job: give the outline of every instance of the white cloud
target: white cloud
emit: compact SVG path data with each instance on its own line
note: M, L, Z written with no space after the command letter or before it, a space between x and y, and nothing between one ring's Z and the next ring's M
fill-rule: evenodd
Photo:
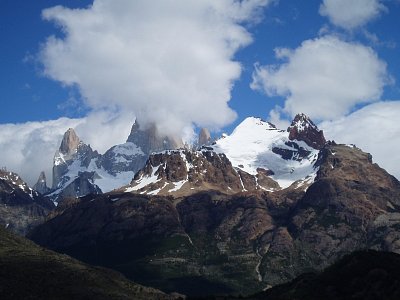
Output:
M278 106L274 106L276 107L270 111L268 121L275 125L278 129L282 129L285 130L290 126L290 122L282 117L282 108Z
M52 161L55 151L59 146L63 133L70 127L75 127L81 120L62 118L57 120L44 122L29 122L21 124L4 124L0 125L0 150L1 156L0 161L0 165L11 171L16 172L25 180L30 184L34 184L38 177L41 170L45 171L48 179L51 179L51 171Z
M198 1L176 0L157 1L141 0L136 1L126 0L95 0L92 6L86 9L70 9L59 6L43 10L43 19L57 23L65 34L63 38L50 37L43 45L40 55L46 75L66 85L77 85L89 108L134 112L141 124L156 122L162 132L180 134L191 124L213 128L218 128L230 123L237 115L228 107L233 82L240 77L241 65L233 59L237 50L249 44L253 40L243 24L252 22L260 17L260 12L272 0L206 0Z
M382 4L383 0L323 0L319 10L320 14L329 18L330 22L337 26L350 30L351 29L363 26L370 21L378 17L382 12L386 11L386 7Z
M286 98L282 112L292 117L299 112L305 113L316 120L330 120L346 115L358 104L373 102L379 100L385 86L389 79L386 68L386 63L379 59L375 52L370 48L357 43L347 42L333 36L326 36L315 39L305 41L295 50L284 48L276 49L276 57L284 61L280 64L263 66L257 65L253 77L252 88L263 91L270 96L281 96Z
M374 162L376 162L390 173L400 179L400 128L399 123L400 101L393 101L389 102L382 102L371 104L347 116L335 121L328 122L324 122L318 126L323 130L327 139L332 139L339 143L352 143L363 150L372 154Z
M160 130L166 133L181 134L186 141L193 138L193 124L214 128L226 125L236 117L236 113L228 107L233 82L240 77L241 65L233 59L237 50L251 43L252 39L244 24L259 21L262 11L272 0L206 0L198 1L176 0L155 1L143 0L94 0L93 5L85 9L70 9L60 6L44 10L42 15L45 20L56 22L62 32L62 37L51 36L42 44L39 56L46 75L64 85L77 87L91 113L82 119L62 119L44 122L30 122L23 124L0 124L0 165L18 173L30 184L34 184L41 170L46 170L47 178L51 180L52 159L64 132L70 127L74 127L79 137L102 154L112 145L125 142L136 114L141 124L156 122ZM63 109L76 104L72 98Z
M0 127L0 167L5 167L9 170L17 173L32 186L35 183L41 170L45 171L49 186L51 186L53 158L56 150L59 148L63 134L69 128L75 128L78 135L84 142L91 145L93 149L103 153L113 145L125 142L129 134L133 118L125 115L115 118L115 116L107 112L97 112L81 119L77 119L61 118L57 120L38 122L30 122L19 124L1 124Z

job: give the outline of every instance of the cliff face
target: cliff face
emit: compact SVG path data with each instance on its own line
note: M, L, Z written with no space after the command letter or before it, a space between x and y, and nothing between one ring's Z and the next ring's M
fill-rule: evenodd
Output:
M131 132L126 142L130 142L140 146L140 147L144 153L149 154L153 152L159 152L159 151L175 149L183 148L183 143L178 137L170 136L164 136L160 133L155 124L151 124L146 128L142 129L139 124L135 122L132 127Z

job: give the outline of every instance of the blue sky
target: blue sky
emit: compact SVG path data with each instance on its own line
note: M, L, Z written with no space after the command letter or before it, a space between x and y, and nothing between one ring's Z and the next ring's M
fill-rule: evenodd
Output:
M236 0L221 0L218 6L209 1L137 1L136 5L129 1L96 0L97 9L92 9L93 1L72 0L64 1L50 0L42 1L0 0L1 67L0 72L1 109L0 114L0 149L4 155L2 164L25 174L36 172L38 165L23 169L27 159L31 160L46 148L47 152L37 163L51 165L51 156L65 127L76 126L79 135L102 152L114 143L123 143L134 114L140 116L143 122L158 122L167 132L191 134L187 127L192 124L214 128L218 135L222 130L229 132L247 116L258 116L275 122L284 128L296 112L305 112L320 124L331 139L353 142L372 153L383 166L391 166L400 156L388 159L386 154L371 136L380 136L382 142L395 146L399 144L399 127L391 112L400 112L400 69L400 44L399 19L400 1L392 0L334 0L282 1L256 0L244 1L241 7ZM351 128L367 128L371 131L377 130L381 123L388 128L388 133L373 132L364 137L365 130L356 131ZM43 10L61 4L65 9L52 9L43 14ZM28 150L27 143L38 143L36 150ZM82 8L90 12L78 15L78 11L66 9ZM145 58L143 62L133 54L137 49ZM108 82L100 78L103 71L111 78ZM49 36L54 36L59 43L49 43ZM211 9L216 13L210 18L205 13ZM149 74L145 68L149 65L154 72ZM186 55L199 49L201 54ZM397 167L389 170L398 176ZM179 20L168 28L170 20ZM163 60L164 51L171 60ZM18 159L7 158L17 153ZM121 54L112 59L115 51ZM118 45L113 44L114 34ZM187 93L181 92L189 85ZM63 27L57 26L61 19ZM15 138L17 131L22 136Z

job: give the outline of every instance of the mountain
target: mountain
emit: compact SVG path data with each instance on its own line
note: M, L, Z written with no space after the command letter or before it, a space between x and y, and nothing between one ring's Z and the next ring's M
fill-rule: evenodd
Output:
M232 134L216 141L212 147L215 152L225 154L231 162L233 166L252 175L256 175L261 172L269 174L271 178L279 184L280 188L286 188L294 184L304 184L308 182L312 182L316 174L315 163L317 159L320 147L318 142L313 144L309 142L306 136L314 136L323 137L323 133L315 126L310 126L312 122L306 117L301 119L297 115L288 131L277 129L273 124L264 121L258 118L250 117L246 119L234 130ZM304 128L304 134L298 136L294 141L291 134L295 129L292 128ZM303 121L300 123L295 120Z
M36 183L33 187L33 189L43 195L43 194L47 194L51 189L47 186L47 182L45 173L43 170L40 174L38 179Z
M18 174L9 171L2 169L4 170L0 170L0 225L22 235L24 235L35 226L43 222L49 211L54 208L54 204L49 200L28 186L21 178Z
M128 280L119 273L111 270L98 267L92 267L67 256L40 247L26 239L15 235L0 227L0 297L5 300L12 299L125 299L178 299L179 296L167 295L157 290L136 284Z
M112 190L128 184L132 179L137 171L143 167L150 153L167 149L174 149L182 145L179 140L171 137L160 135L155 125L150 126L142 130L136 121L135 122L126 143L113 146L102 155L95 151L88 145L81 141L75 132L72 128L68 129L63 138L59 149L54 156L53 177L53 183L52 190L48 195L53 201L58 202L65 198L72 197L78 197L90 194L98 194Z
M374 249L400 253L398 229L400 225L400 183L372 161L371 155L351 145L338 145L333 142L326 142L321 131L305 116L300 115L287 130L280 130L271 124L256 118L248 118L238 126L232 134L198 150L176 150L153 153L129 185L102 195L92 195L68 201L58 207L49 220L32 231L29 237L38 243L87 262L116 269L135 281L167 291L177 291L191 296L213 294L248 294L289 281L306 272L321 270L347 254L362 249Z
M148 155L148 154L169 149L174 149L183 148L183 144L182 140L176 137L162 135L155 124L151 124L142 129L136 120L131 129L131 132L126 142L131 142L140 147L143 152Z
M223 193L232 194L240 192L261 190L268 191L279 190L290 187L294 189L306 189L313 181L316 175L317 169L316 163L320 147L326 142L322 132L305 115L297 115L287 131L277 129L275 126L258 118L247 118L237 127L231 135L218 140L211 145L203 147L196 151L184 150L167 151L151 154L144 168L136 174L126 191L152 195L168 195L179 196L192 194L204 190L216 190ZM206 130L201 130L199 137L199 145L210 141L209 135ZM294 140L294 132L298 133Z
M325 145L326 141L322 130L319 130L315 124L313 123L311 119L304 114L297 114L293 120L287 131L289 134L289 140L296 140L303 141L309 146L315 149L321 149Z
M54 158L53 177L53 189L49 195L56 203L65 198L83 196L89 194L97 194L110 191L127 185L126 190L144 193L166 195L166 194L179 195L189 194L198 191L212 189L231 194L242 191L264 190L269 191L287 188L306 188L313 182L316 172L315 164L319 150L325 142L323 134L307 116L301 114L296 116L288 130L279 130L273 125L258 118L246 118L231 135L218 140L211 145L211 136L207 129L201 129L198 142L199 150L184 150L183 143L177 138L160 135L154 124L142 129L137 122L134 123L126 143L112 147L102 155L81 141L73 129L68 129ZM182 165L181 174L170 176L176 164ZM182 149L182 150L164 152L171 149Z
M122 189L126 192L134 192L142 194L155 195L185 196L199 192L212 190L227 194L233 194L246 191L266 190L280 187L261 170L255 177L237 168L234 168L224 153L217 153L211 150L212 148L204 147L197 151L184 149L178 150L169 150L159 153L151 154L144 167L135 176L129 186Z

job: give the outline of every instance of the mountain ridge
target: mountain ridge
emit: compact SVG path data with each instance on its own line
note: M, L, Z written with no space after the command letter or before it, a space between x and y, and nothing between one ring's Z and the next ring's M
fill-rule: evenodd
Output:
M370 155L354 147L328 142L320 151L315 163L318 167L314 181L306 188L287 188L270 192L262 190L240 192L231 194L207 190L180 196L143 194L123 191L116 191L101 195L88 195L63 208L51 219L31 232L30 237L37 242L58 251L65 252L88 262L115 268L136 281L168 291L175 291L191 295L203 295L209 289L210 293L236 293L247 294L288 281L308 270L320 270L347 253L366 248L400 253L400 236L397 229L400 224L399 212L400 194L400 183L392 176L372 162ZM177 166L185 166L182 161ZM190 292L188 286L194 287Z

